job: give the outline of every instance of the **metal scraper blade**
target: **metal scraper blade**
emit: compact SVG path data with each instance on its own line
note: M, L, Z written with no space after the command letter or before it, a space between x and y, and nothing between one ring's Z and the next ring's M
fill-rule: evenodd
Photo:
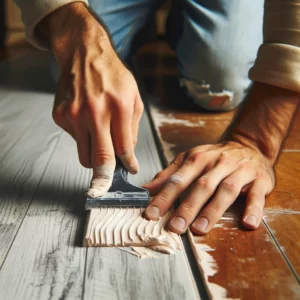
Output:
M85 204L85 209L88 210L95 208L110 207L146 207L150 200L150 198L148 190L134 186L127 181L128 172L117 158L117 163L113 178L113 181L111 186L107 193L103 197L93 198L87 197Z

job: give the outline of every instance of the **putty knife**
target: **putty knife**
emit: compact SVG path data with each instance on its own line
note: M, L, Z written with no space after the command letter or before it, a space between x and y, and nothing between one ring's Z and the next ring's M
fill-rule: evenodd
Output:
M128 171L124 167L118 158L116 161L116 167L114 172L112 184L109 190L104 196L96 198L91 198L87 197L86 200L85 209L88 210L95 208L110 207L146 207L150 200L149 192L145 189L137 187L129 183L127 180Z

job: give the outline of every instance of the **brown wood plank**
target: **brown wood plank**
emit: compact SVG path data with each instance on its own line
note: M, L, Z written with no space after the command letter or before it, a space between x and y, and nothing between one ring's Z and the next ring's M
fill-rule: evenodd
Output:
M264 217L272 234L275 238L279 245L284 255L287 257L291 264L293 270L300 283L300 212L297 214L269 214Z
M298 283L288 264L292 265L294 261L288 261L289 257L298 257L295 253L298 248L289 249L290 255L283 257L281 251L278 247L268 229L263 223L257 231L247 231L240 227L239 222L241 214L240 205L243 201L239 201L216 226L208 236L199 237L189 232L189 238L200 270L207 285L209 295L217 299L221 297L251 299L298 299L300 292ZM157 96L150 104L150 113L161 145L161 149L166 162L170 161L179 153L195 146L211 143L215 143L231 121L233 113L211 113L205 112L194 105L184 94L178 85L177 74L174 70L175 56L168 51L164 55L161 45L156 57L152 57L151 64L148 65L141 59L145 83L148 91ZM299 200L300 192L297 186L297 174L299 170L300 154L296 152L300 147L300 141L297 128L298 117L296 117L284 148L287 153L283 153L276 167L278 182L274 193L268 197L266 207L266 214L274 213L279 214L299 211ZM288 245L288 239L281 238L280 243L278 238L277 243ZM154 71L151 75L151 65Z
M276 186L274 190L267 198L265 209L265 213L278 213L282 212L285 213L297 211L300 212L300 188L299 183L300 163L300 152L283 152L280 157L276 166L276 178L277 176Z
M233 298L240 297L244 299L262 298L271 299L296 299L300 291L299 285L265 226L261 225L257 231L247 231L240 227L239 222L241 215L241 210L231 209L232 213L219 222L209 235L202 237L198 237L189 232L189 236L199 268L207 285L208 293L213 297L225 297ZM161 143L163 152L167 161L171 161L178 152L188 149L193 143L197 143L199 139L199 132L190 124L187 116L185 123L183 117L179 123L172 113L164 114L156 107L150 106L151 115ZM281 212L284 206L293 209L297 208L297 200L290 202L290 206L284 203L280 206L280 201L274 196L268 206L272 209L272 200L274 207L279 207ZM283 160L280 164L279 174L286 167L287 161ZM203 132L208 131L207 135L209 138L209 131L211 124L207 127L206 122ZM284 193L284 186L280 189L277 193ZM294 155L299 153L285 153ZM223 122L215 119L214 122ZM234 207L239 208L239 204Z
M288 266L275 245L266 228L262 225L257 231L247 231L239 228L239 218L234 215L227 214L218 224L209 235L203 236L199 236L193 235L189 230L189 236L194 253L197 258L197 262L207 286L208 292L212 298L218 299L222 298L247 299L299 299L300 288L295 278L291 273Z

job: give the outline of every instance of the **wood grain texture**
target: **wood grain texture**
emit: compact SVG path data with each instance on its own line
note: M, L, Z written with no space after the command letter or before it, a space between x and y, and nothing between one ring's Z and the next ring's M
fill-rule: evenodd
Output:
M1 88L0 94L0 179L0 268L12 243L37 188L40 182L40 179L51 157L61 131L49 118L53 100L53 95L49 95L41 92L23 91L19 91ZM0 75L0 85L4 84L4 81L14 80L14 74L5 72L13 67L13 63L9 63L1 64Z
M284 229L276 241L267 228L263 223L257 231L246 231L240 227L240 219L245 200L241 199L226 214L230 214L230 218L221 220L208 236L198 237L189 232L190 239L200 270L205 273L204 278L206 282L208 291L211 297L229 297L247 299L298 299L300 292L298 282L288 266L295 265L295 270L298 265L295 261L295 257L298 258L298 246L290 245L289 239L282 238L287 234ZM161 74L158 78L153 77L147 68L151 67L144 64L142 71L147 89L156 96L150 99L150 112L166 162L170 161L179 153L195 146L211 143L215 143L231 121L233 113L225 113L221 114L204 112L191 103L177 83L177 71L164 71L175 64L175 55L160 50L152 60L156 72ZM276 167L277 177L277 185L275 191L268 197L265 212L267 214L280 214L299 211L299 186L298 182L299 156L298 130L297 126L293 125L285 145L286 153L283 153ZM298 228L294 219L287 221L289 229L295 231L291 236L296 237ZM284 243L290 254L283 257L280 247ZM267 217L266 224L272 229ZM280 226L280 223L275 223L274 228ZM140 61L143 61L143 52L140 57ZM146 56L150 55L146 50Z
M267 299L297 299L300 289L298 284L265 226L261 225L257 231L246 231L240 227L239 222L244 204L242 199L229 210L231 214L229 220L221 220L211 232L206 237L198 237L189 231L190 241L204 279L207 283L208 292L212 298L219 299L224 297L233 298L251 299L255 298L259 299L263 297ZM176 153L177 145L183 148L186 144L190 145L194 140L198 140L198 136L191 134L187 135L185 131L179 129L183 127L189 127L189 123L183 124L177 127L177 118L173 118L173 114L169 113L163 118L171 118L162 122L162 117L157 108L150 105L150 111L159 136L166 160L169 161L173 159ZM180 141L173 140L171 145L163 137L165 126L174 126L177 132L177 136L180 136ZM207 270L207 261L204 260L208 258L209 267ZM182 136L187 137L187 144ZM207 254L211 256L212 260L210 260ZM208 252L202 249L209 249ZM200 259L204 254L204 259Z
M0 299L73 299L198 299L189 267L183 252L153 260L141 260L127 252L111 248L86 249L82 247L82 240L85 215L84 206L84 193L90 178L90 171L81 167L78 161L76 146L71 137L54 126L51 116L51 107L53 96L51 84L47 84L47 55L34 53L30 56L19 58L9 64L0 64L0 74L6 74L0 81L0 121L5 130L0 137L0 144L3 150L0 155L1 163L1 220L1 237L6 236L1 244L2 266L0 273ZM130 178L135 184L140 185L151 178L161 167L148 122L144 117L141 124L140 140L137 149L137 156L140 160L141 168L139 175Z
M85 249L80 247L83 221L85 215L83 197L90 173L79 165L74 141L63 132L52 157L47 167L20 228L3 265L0 274L0 299L80 299L82 294L85 260Z
M283 253L287 258L291 264L291 267L296 275L299 282L300 282L300 212L295 214L269 214L265 216L265 220L273 236L276 240L280 248Z
M276 186L274 190L267 198L264 213L287 213L300 212L300 187L299 183L300 163L300 152L282 152L276 166L276 178L277 176Z
M140 260L133 256L125 252L111 248L87 248L87 265L85 283L85 298L90 299L150 299L197 299L197 295L191 279L191 273L184 254L181 250L172 255L162 255L159 259L145 260ZM143 117L140 127L138 143L136 150L136 155L140 164L140 171L138 176L129 176L129 181L135 185L140 186L151 179L161 168L161 164L157 154L149 123L147 119Z

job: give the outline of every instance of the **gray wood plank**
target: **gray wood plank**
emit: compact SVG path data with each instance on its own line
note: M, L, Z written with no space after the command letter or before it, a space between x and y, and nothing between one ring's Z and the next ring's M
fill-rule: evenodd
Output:
M83 169L79 165L74 141L55 125L51 119L51 113L53 98L53 93L40 92L47 87L38 84L45 79L45 69L42 65L48 66L48 61L43 53L40 57L24 57L5 65L0 65L0 73L9 74L5 79L1 77L0 108L0 121L1 129L0 146L3 146L0 156L1 166L0 170L1 198L1 234L6 235L4 240L0 235L2 256L6 258L0 272L0 299L57 299L61 298L80 299L82 294L82 289L86 250L80 246L82 231L84 217L83 198L83 193L88 181L89 171ZM17 85L22 79L22 74L17 74L15 79L13 70L19 69L20 73L28 68L28 61L32 62L30 75L21 86ZM14 235L18 229L18 234L14 240ZM8 84L3 89L3 82Z
M7 254L27 210L43 173L56 145L61 130L50 120L51 108L53 100L53 94L32 91L29 85L27 91L13 90L7 86L0 88L0 268ZM14 82L14 73L6 71L13 69L17 62L22 72L22 65L17 61L11 61L0 65L0 86L9 81ZM34 74L39 77L40 73L38 72Z
M84 299L126 299L130 300L139 299L197 299L195 288L193 284L190 270L183 251L170 256L164 255L157 259L149 259L141 260L134 256L118 249L106 248L88 248L85 281L85 288ZM136 185L141 185L152 178L161 169L161 165L151 132L149 121L144 117L141 122L138 143L136 150L136 154L140 165L140 171L138 175L133 176L129 176L129 180Z
M51 114L47 112L52 103L47 99L54 96L33 92L25 85L21 94L13 89L9 91L10 100L6 98L7 93L2 92L4 106L9 102L13 103L10 115L4 112L0 118L8 131L12 125L19 132L11 137L8 133L1 141L4 150L2 164L7 167L0 171L3 176L0 180L7 191L1 198L1 203L5 203L10 208L3 211L2 220L6 220L3 224L9 225L13 218L17 219L16 224L21 224L11 246L6 248L5 259L0 272L0 299L124 299L196 299L197 297L184 253L180 252L173 256L164 256L158 259L142 260L118 249L106 248L85 249L81 245L85 218L84 203L84 191L89 181L90 171L81 167L78 161L75 143L66 133L62 133L52 125ZM141 184L151 178L161 167L147 120L144 116L141 126L139 143L136 151L141 165L141 172L130 179L136 184ZM33 100L39 98L43 112L36 123L29 121L30 111L34 113ZM24 93L28 96L27 101L33 96L32 104L19 101ZM13 123L17 116L20 127ZM12 217L16 211L18 218ZM5 235L15 236L12 232ZM40 77L36 77L37 83ZM53 132L48 128L53 128ZM14 197L14 201L9 201Z
M90 172L79 165L74 141L67 134L63 133L39 186L33 200L4 263L0 275L0 299L81 299L86 250L81 246L82 226L85 214L84 209L83 195L88 182Z

